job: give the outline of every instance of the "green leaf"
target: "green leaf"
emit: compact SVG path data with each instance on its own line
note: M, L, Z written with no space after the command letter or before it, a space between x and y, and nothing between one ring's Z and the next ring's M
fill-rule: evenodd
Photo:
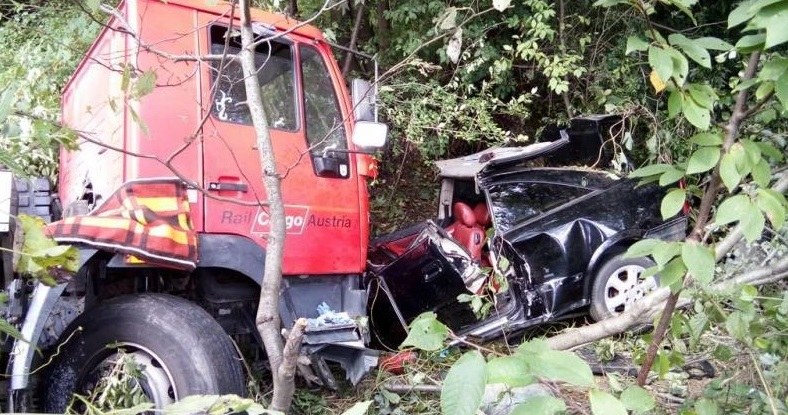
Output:
M563 382L578 386L589 386L593 385L593 375L589 365L574 353L566 351L545 350L532 358L528 362L534 375L547 380Z
M774 82L769 81L765 81L759 85L755 92L755 96L756 100L763 100L766 95L771 93L774 89Z
M552 396L535 396L526 400L524 403L520 404L513 409L510 415L553 415L566 412L566 406L564 401Z
M701 146L721 146L723 141L721 135L718 133L700 133L695 135L690 138L690 141L695 144Z
M658 275L660 286L669 286L673 292L677 292L682 285L683 279L687 271L686 267L683 262L682 258L678 257L668 262L658 273Z
M624 256L626 258L631 258L642 257L651 255L656 247L665 243L664 241L657 239L643 239L636 242L630 246Z
M138 79L135 85L135 91L134 95L136 98L140 98L149 94L153 91L156 85L157 75L155 71L151 70L143 73Z
M711 68L711 59L708 51L690 39L679 33L673 33L668 38L669 43L680 48L688 57L704 67Z
M701 147L693 153L689 160L687 170L687 174L695 174L705 172L712 169L717 163L719 161L721 149L718 147Z
M649 48L649 43L637 36L629 36L627 39L625 55L629 55L632 51L645 51Z
M738 185L742 177L741 173L740 173L736 164L736 155L731 151L730 151L723 155L720 164L720 174L722 180L729 192L732 192Z
M444 324L437 320L437 315L433 312L426 312L421 314L412 321L409 328L407 337L399 347L402 348L410 346L427 351L434 351L444 348L443 342L448 337L449 329Z
M465 353L452 365L443 382L441 390L440 404L442 413L446 415L475 415L481 403L486 383L486 366L484 358L479 351L474 350Z
M717 99L716 93L714 91L710 86L703 84L690 84L687 89L689 93L691 98L700 106L707 109L712 109L714 103Z
M664 49L660 47L651 45L648 49L649 53L648 61L651 66L657 73L662 80L667 80L673 75L673 63L670 54Z
M764 142L754 142L760 149L762 154L766 156L775 161L782 161L784 157L781 151L775 148L772 144Z
M706 398L702 398L697 401L694 406L695 411L696 415L718 415L718 407L715 401L711 399Z
M748 35L741 37L735 46L737 50L743 53L748 53L760 50L762 50L764 46L766 35L764 34L758 34L754 35Z
M668 0L668 2L677 8L681 11L691 19L693 25L697 25L697 22L689 7L697 2L694 0Z
M659 182L660 186L667 186L676 182L683 178L685 176L685 172L678 169L674 168L667 171L660 176Z
M739 340L746 342L750 339L750 334L749 325L753 318L751 315L738 311L734 311L726 317L725 325L726 329L731 336Z
M25 342L29 342L23 336L21 332L15 327L9 323L4 319L0 318L0 332L13 338Z
M784 72L775 82L774 88L775 94L784 109L788 109L788 72Z
M548 343L544 339L540 338L536 338L523 343L518 347L516 353L524 355L524 356L537 355L550 350Z
M683 114L688 121L697 128L701 130L708 130L710 123L710 113L709 109L704 108L699 105L692 99L685 99L683 107Z
M342 415L365 415L368 411L370 407L373 402L372 400L368 400L364 401L355 403L352 407L342 413Z
M735 9L731 11L728 17L728 27L729 29L744 23L749 20L759 11L760 7L753 7L761 0L747 0L740 3Z
M741 140L740 142L742 145L749 161L749 165L751 166L758 163L761 159L761 154L760 147L756 145L753 141L749 140Z
M677 85L680 87L684 85L686 81L689 71L689 64L685 56L675 49L671 48L666 50L670 54L673 66L673 77L676 81Z
M680 90L674 90L670 92L668 100L668 117L672 118L681 113L684 99L683 94Z
M610 394L606 392L596 389L592 389L589 393L590 404L592 413L594 415L627 415L627 411L623 403Z
M713 37L701 37L703 38L694 39L693 42L699 46L705 49L711 50L726 51L733 50L734 46L727 42L717 38Z
M788 2L782 1L778 1L761 9L756 15L757 23L754 18L755 26L764 28L766 30L765 49L769 49L782 44L788 41L788 25L785 24L788 22Z
M661 213L664 221L672 217L679 213L686 199L686 190L677 188L674 188L666 194L661 203Z
M684 242L682 245L682 259L690 274L699 282L704 285L708 285L712 281L716 262L713 250L701 244L694 242Z
M758 77L762 80L769 80L774 81L784 74L788 68L788 58L776 57L766 62L758 73Z
M663 242L664 243L654 246L652 251L652 255L657 265L661 267L668 263L671 259L675 257L681 253L681 243L677 242Z
M761 235L765 226L765 221L764 216L760 210L756 205L751 203L747 210L743 212L740 220L740 224L742 228L742 232L747 242L751 243L760 238Z
M732 92L739 92L747 89L760 82L761 82L761 80L757 78L751 78L737 84L732 90Z
M751 173L753 180L761 187L767 187L771 179L771 169L768 163L765 159L761 159L758 163L753 166Z
M751 209L752 203L748 197L744 195L736 195L722 201L717 210L715 217L715 224L719 226L740 220L744 211Z
M628 175L631 177L646 177L664 173L674 167L669 164L650 164L637 169Z
M670 164L652 164L636 169L628 175L633 178L646 177L654 175L659 175L673 168Z
M647 391L639 386L633 385L624 390L621 395L620 398L626 409L639 413L650 411L655 408L656 403L654 397Z
M525 359L515 356L508 356L496 357L489 361L486 366L487 380L487 384L503 383L510 387L519 387L528 385L534 383L535 380Z
M786 210L784 204L775 195L774 191L770 192L766 189L758 189L756 199L756 204L761 211L766 214L774 229L778 231L781 229L785 222Z

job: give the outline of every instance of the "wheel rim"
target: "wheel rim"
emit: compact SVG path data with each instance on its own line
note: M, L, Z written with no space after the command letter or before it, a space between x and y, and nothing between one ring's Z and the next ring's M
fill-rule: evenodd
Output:
M615 315L625 311L629 306L642 298L657 287L657 279L653 276L645 278L641 278L641 274L645 269L643 266L630 264L620 267L613 272L607 279L605 287L605 306L607 311Z
M178 393L170 370L157 355L149 349L137 344L124 342L116 344L110 352L96 355L90 360L96 363L88 366L92 368L83 378L79 390L88 394L95 388L101 378L107 374L107 369L115 365L121 356L126 356L139 366L141 376L136 380L148 400L154 404L154 408L161 409L167 405L178 400ZM120 354L118 350L124 350Z

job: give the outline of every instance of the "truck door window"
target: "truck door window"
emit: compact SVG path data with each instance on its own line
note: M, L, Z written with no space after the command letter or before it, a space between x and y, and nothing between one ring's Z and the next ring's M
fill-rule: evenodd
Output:
M282 41L272 41L258 46L255 51L255 63L259 69L258 74L263 100L263 104L270 128L291 131L298 130L294 66L292 46ZM225 61L223 69L219 70L220 62L211 61L212 84L217 87L213 99L212 114L222 121L243 124L253 124L246 104L246 94L241 64L237 61L233 62ZM211 45L210 54L219 55L225 53L225 38L228 28L213 25L210 29ZM240 37L234 36L230 40L226 53L228 55L240 53Z
M343 150L347 149L347 140L342 116L331 76L320 53L313 47L301 46L301 64L304 99L306 130L307 140L313 155L324 157L329 154L325 150L336 149ZM330 153L337 158L347 159L346 153Z

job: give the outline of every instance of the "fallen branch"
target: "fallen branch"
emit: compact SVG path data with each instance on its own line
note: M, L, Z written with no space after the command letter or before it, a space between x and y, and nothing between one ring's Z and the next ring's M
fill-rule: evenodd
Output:
M441 389L441 385L412 385L408 384L391 382L386 382L383 387L387 390L391 392L398 393L417 392L434 393L440 393Z
M654 291L635 304L627 311L617 316L589 325L565 331L546 340L553 350L567 350L608 337L620 334L635 326L648 323L663 309L665 300L669 297L670 289L665 287ZM788 275L788 257L784 257L776 263L769 266L751 271L744 274L717 282L710 287L713 291L723 291L737 285L749 284L754 285L761 285L785 279ZM678 307L685 307L692 302L688 299L683 299L679 302Z

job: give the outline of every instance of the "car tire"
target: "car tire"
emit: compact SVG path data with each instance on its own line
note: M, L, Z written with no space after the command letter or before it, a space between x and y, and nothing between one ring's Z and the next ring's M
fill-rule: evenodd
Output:
M623 253L614 256L605 261L595 274L591 296L590 315L597 322L620 314L630 305L658 287L658 277L654 276L644 279L640 277L644 270L656 264L648 257L625 258Z
M141 365L142 373L140 383L147 397L159 409L167 404L190 395L211 395L230 394L245 395L245 381L240 359L230 338L210 315L197 305L182 298L163 294L137 294L114 298L84 313L73 322L62 336L60 350L53 353L53 360L42 380L41 409L50 413L65 413L74 393L87 395L98 380L107 364L121 349Z

